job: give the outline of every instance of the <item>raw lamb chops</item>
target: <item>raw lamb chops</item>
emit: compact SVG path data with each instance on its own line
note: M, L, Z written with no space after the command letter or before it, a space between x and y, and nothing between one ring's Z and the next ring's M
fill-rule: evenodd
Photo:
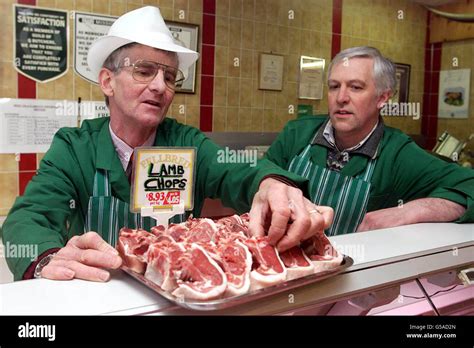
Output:
M172 224L166 229L162 226L153 227L150 233L143 230L134 230L123 228L120 232L117 248L124 261L125 266L136 272L140 273L166 291L178 298L194 300L204 300L243 295L251 291L282 283L290 280L325 271L340 266L343 256L333 248L324 233L313 237L303 243L301 247L294 247L280 254L275 247L269 244L267 237L251 237L248 230L249 218L248 214L225 217L216 221L205 218L200 219L192 218L181 224Z

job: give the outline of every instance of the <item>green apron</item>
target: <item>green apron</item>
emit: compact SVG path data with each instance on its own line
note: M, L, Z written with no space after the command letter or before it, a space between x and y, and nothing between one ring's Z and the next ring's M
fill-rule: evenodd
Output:
M156 220L148 217L143 217L138 213L131 213L129 204L112 196L108 172L107 170L97 169L94 177L93 196L89 198L87 214L85 221L85 232L90 231L96 231L106 242L115 247L118 239L118 233L122 227L135 229L140 228L150 231L151 227L156 225ZM185 213L173 217L169 222L178 223L185 221L188 214Z
M334 219L330 228L324 232L329 236L351 233L355 232L365 215L369 198L371 183L370 183L375 165L377 159L370 159L364 172L354 177L346 176L313 163L310 157L310 149L316 136L315 135L309 145L307 145L303 151L292 159L287 170L310 180L309 181L309 191L310 199L317 205L331 206L334 210Z

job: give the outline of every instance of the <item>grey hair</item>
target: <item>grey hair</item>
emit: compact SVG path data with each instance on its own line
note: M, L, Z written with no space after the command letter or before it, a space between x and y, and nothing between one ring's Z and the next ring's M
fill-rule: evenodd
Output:
M395 67L392 61L382 55L379 50L373 47L365 46L359 46L346 49L338 53L333 59L329 66L328 73L328 81L330 77L332 68L339 63L355 57L361 57L372 58L374 62L373 69L373 75L377 92L380 96L383 92L390 91L393 95L396 91L396 86Z
M116 71L120 68L122 60L124 59L123 54L127 49L131 48L136 45L138 45L138 43L134 42L132 42L118 48L111 53L103 63L103 67L115 72Z
M122 60L123 60L125 51L132 47L139 44L135 43L137 42L133 42L128 44L127 44L116 49L107 57L102 66L103 67L115 72L120 68ZM108 96L105 96L105 101L107 108L109 105L109 100Z

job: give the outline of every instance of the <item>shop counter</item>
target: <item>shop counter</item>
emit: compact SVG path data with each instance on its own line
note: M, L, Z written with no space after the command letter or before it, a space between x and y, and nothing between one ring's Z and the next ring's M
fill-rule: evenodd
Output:
M425 223L331 237L331 241L336 248L354 259L354 265L338 275L309 285L277 294L257 301L220 311L198 312L181 308L161 297L120 270L113 271L111 280L105 284L80 280L64 281L53 281L45 279L30 280L0 285L0 315L172 315L217 314L259 315L294 313L302 309L348 299L373 291L386 289L418 278L452 270L457 271L474 266L474 224L434 223Z

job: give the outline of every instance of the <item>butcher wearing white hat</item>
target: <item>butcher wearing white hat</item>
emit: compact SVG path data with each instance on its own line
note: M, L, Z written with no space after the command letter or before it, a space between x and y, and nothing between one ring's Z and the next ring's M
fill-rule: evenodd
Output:
M88 53L88 62L106 99L111 117L84 121L81 128L64 128L58 131L40 166L38 173L31 181L22 197L17 200L3 225L3 243L37 245L40 257L33 262L26 258L6 259L16 280L37 277L62 280L78 278L96 281L107 281L110 277L108 270L120 267L122 261L115 251L118 230L122 227L151 229L151 219L129 212L130 190L129 176L133 150L138 146L193 147L197 149L194 209L174 218L173 222L182 222L191 214L199 218L205 197L218 198L241 213L250 210L250 231L256 235L268 234L271 242L282 251L293 246L328 227L332 219L332 209L323 207L317 207L304 197L298 186L307 183L304 179L283 170L266 160L253 167L246 164L217 163L216 157L220 148L197 129L177 122L165 116L175 94L175 89L185 78L183 73L199 58L197 53L175 43L157 7L148 6L127 13L116 20L107 34L94 42Z

